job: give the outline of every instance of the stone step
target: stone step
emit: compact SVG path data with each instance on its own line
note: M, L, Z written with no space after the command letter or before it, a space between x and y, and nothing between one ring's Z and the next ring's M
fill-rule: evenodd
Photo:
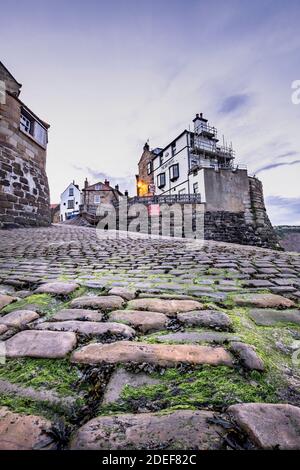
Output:
M166 325L168 319L165 314L157 312L144 311L128 310L117 310L109 313L109 319L112 321L117 321L123 322L130 325L139 331L143 333L148 333L159 330L163 329Z
M54 450L58 448L54 438L54 434L51 432L53 427L50 421L38 416L17 414L10 411L5 407L0 407L0 450Z
M156 298L145 298L141 299L137 299L133 300L128 303L128 308L134 310L144 310L163 313L169 316L174 316L180 312L187 312L193 310L199 310L203 308L203 306L200 302L193 300L168 300Z
M151 344L139 342L119 341L114 343L108 344L93 343L83 347L72 354L71 361L75 363L95 364L100 363L116 364L127 363L147 363L161 366L174 367L180 363L195 364L223 365L232 366L233 364L232 356L222 347L218 347L191 345L181 345Z
M75 348L77 342L75 333L71 332L39 331L33 330L25 330L15 335L4 342L4 348L7 357L18 357L63 358Z
M69 320L71 321L51 322L44 322L39 324L34 327L39 330L62 331L69 331L86 335L119 335L125 338L129 339L135 337L135 332L132 328L127 325L115 322L107 322L103 323L97 322L83 321Z
M69 449L76 450L123 450L128 449L143 450L147 449L182 450L195 450L222 449L224 429L210 421L215 417L214 413L207 411L199 411L182 410L164 414L147 413L137 414L128 414L113 416L104 416L93 419L81 427L72 438Z

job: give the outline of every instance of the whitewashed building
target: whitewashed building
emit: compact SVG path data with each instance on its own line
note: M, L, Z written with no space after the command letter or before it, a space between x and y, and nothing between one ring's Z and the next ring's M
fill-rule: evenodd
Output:
M234 156L234 152L231 145L226 145L224 139L222 145L219 144L216 128L209 125L208 120L204 118L202 114L197 114L193 121L194 125L193 131L185 130L156 155L153 157L152 161L148 163L147 173L153 176L154 195L177 195L198 194L202 202L206 202L206 184L205 179L208 169L218 173L221 170L235 170L233 164Z
M60 200L60 221L64 221L78 214L79 214L79 207L81 203L81 192L78 185L73 181L65 190L61 195Z

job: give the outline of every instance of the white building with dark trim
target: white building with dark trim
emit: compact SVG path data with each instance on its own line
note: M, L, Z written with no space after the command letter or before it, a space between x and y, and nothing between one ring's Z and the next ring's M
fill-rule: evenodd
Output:
M60 220L63 221L67 220L79 214L80 207L81 201L81 192L78 185L77 186L74 181L62 192L60 199Z

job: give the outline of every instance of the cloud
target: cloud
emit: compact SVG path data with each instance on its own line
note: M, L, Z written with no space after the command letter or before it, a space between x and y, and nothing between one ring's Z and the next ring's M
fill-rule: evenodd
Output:
M269 196L265 200L269 215L273 216L272 217L272 221L274 225L300 225L300 197Z
M72 165L74 169L81 172L81 173L85 174L88 179L90 184L92 184L100 181L103 182L107 179L110 183L110 186L114 187L115 185L119 185L120 191L128 190L131 195L133 195L135 188L135 180L134 176L123 176L119 177L115 175L114 176L92 169L88 167L81 167L76 165ZM92 181L89 181L91 177Z
M272 163L267 165L266 165L256 170L255 173L257 175L259 173L283 166L290 166L295 165L300 163L300 160L295 160L291 162L288 162Z
M244 107L248 104L250 103L250 95L245 93L243 94L238 94L232 95L223 100L219 112L225 114L232 113Z
M298 152L294 151L290 151L279 155L275 157L275 159L279 159L292 156L298 155Z

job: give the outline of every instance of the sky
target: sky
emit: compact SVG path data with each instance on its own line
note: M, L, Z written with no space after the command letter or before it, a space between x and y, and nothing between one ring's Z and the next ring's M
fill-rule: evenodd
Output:
M249 173L257 175L263 183L267 210L273 224L300 224L300 105L292 102L292 83L300 78L300 37L299 32L300 0L209 0L84 0L26 0L0 1L0 59L23 86L20 98L38 115L50 124L47 167L52 203L58 203L60 194L73 179L81 188L86 177L90 184L107 178L112 185L119 184L121 191L128 189L131 196L135 194L135 174L144 143L149 139L150 147L163 147L190 125L196 113L202 112L228 141L232 141L236 154L236 163L247 164Z

